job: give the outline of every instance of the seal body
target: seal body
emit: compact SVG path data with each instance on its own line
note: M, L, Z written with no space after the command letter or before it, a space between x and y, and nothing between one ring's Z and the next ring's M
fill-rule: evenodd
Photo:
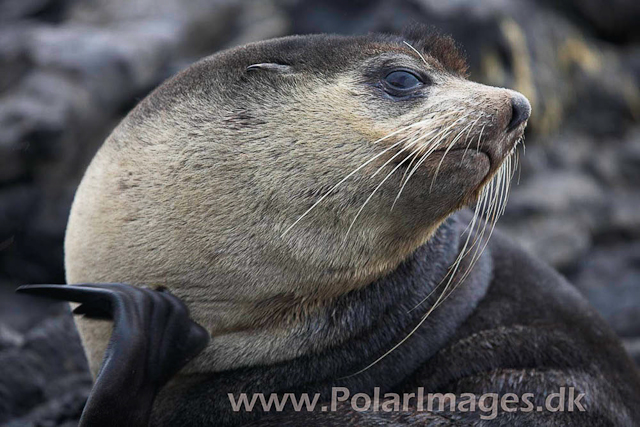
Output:
M231 413L225 396L231 391L282 392L319 389L324 396L336 379L367 369L346 384L355 390L378 388L410 390L417 381L428 380L435 390L455 385L465 371L443 370L440 383L429 373L449 342L473 342L470 348L448 350L479 376L500 368L535 369L548 366L566 377L574 367L591 376L576 355L583 351L609 374L597 388L601 397L622 373L634 371L616 339L571 288L554 273L507 247L486 245L487 229L471 226L466 236L451 214L475 200L494 219L502 209L514 148L521 137L531 109L525 97L513 91L476 84L465 79L465 64L452 41L418 27L401 36L373 35L350 37L319 35L289 37L239 47L205 58L160 86L128 115L105 142L88 168L74 200L65 242L67 282L118 282L165 288L184 302L195 320L213 337L209 346L175 377L156 402L155 422L176 425L213 421L231 424L254 420L260 415ZM109 322L79 318L78 325L92 370L97 371L112 329ZM517 338L531 330L548 343L545 322L567 328L557 333L575 356ZM615 402L629 420L638 415L627 404L638 393L636 373L630 373ZM480 363L489 343L511 345L510 335L521 344L517 353L507 349L491 363ZM527 322L517 316L528 302L516 297L524 286L532 301ZM557 385L550 372L539 381L541 391ZM512 388L488 380L481 384L506 392ZM623 367L614 369L604 353L614 355ZM600 335L609 353L593 345ZM573 327L580 329L580 340L569 339ZM568 304L542 304L542 297ZM605 403L595 397L594 408ZM483 224L474 216L470 224Z
M205 424L270 426L291 425L534 425L569 426L636 425L639 415L637 403L640 392L640 382L634 365L611 330L573 286L550 268L527 254L499 232L495 233L471 275L458 288L455 294L442 305L405 344L364 372L353 376L364 360L370 360L406 334L437 298L436 288L465 240L463 231L470 218L464 213L452 217L438 229L430 241L419 249L395 271L370 286L336 300L335 310L349 306L352 315L338 311L338 319L349 319L353 335L335 345L331 350L283 363L196 377L161 394L154 422L163 425ZM233 412L227 394L260 393L321 395L317 406L331 406L332 387L342 387L353 396L361 392L373 397L377 387L381 402L377 409L355 410L349 403L339 402L333 410L295 411L291 410L263 412L259 404L251 411ZM499 399L511 393L530 402L509 405L516 410L506 411L499 404L487 399L482 410L479 402L482 397L493 394ZM403 396L413 394L409 407L381 410L387 393ZM563 404L554 399L551 412L545 405L549 394L564 392ZM476 410L460 410L460 402L469 398L471 394ZM572 396L585 395L578 401L585 411L578 409L567 397L572 388ZM442 395L432 408L428 408L427 393ZM420 302L426 307L421 311L411 310ZM420 389L424 390L424 400L420 403Z

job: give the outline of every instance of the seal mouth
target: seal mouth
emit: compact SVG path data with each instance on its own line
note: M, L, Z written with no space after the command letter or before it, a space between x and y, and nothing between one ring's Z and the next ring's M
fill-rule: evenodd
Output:
M470 144L467 142L460 142L455 144L451 147L445 147L434 150L434 153L441 153L445 158L450 153L464 151L470 154L480 154L484 155L488 158L490 166L489 171L490 173L498 169L506 158L512 154L521 140L523 136L526 123L520 125L517 129L513 129L501 138L494 138L483 141L479 145Z
M493 166L495 153L493 154L487 149L481 146L479 147L470 147L466 146L455 146L448 149L445 148L436 150L435 149L434 153L441 153L445 158L448 154L456 152L461 152L469 153L469 155L483 155L487 157L491 166Z
M498 137L483 141L480 145L478 150L486 154L490 162L490 171L493 172L501 166L506 158L513 154L523 137L526 125L526 121L515 128L509 130L504 134Z
M496 137L482 140L479 144L467 141L460 141L449 147L445 145L432 151L430 155L442 162L446 161L447 157L453 153L465 152L462 158L463 160L467 155L470 157L481 155L488 159L489 167L486 176L491 177L501 166L507 157L513 154L520 141L522 140L526 123L526 121L505 133ZM413 163L406 163L406 158L411 156L411 153L396 159L391 163L402 169L413 167ZM402 151L401 147L393 156L397 156Z

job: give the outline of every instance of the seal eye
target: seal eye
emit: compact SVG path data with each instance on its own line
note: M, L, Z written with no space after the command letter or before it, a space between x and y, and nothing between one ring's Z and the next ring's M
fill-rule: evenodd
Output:
M417 88L423 85L423 82L414 74L410 72L406 71L398 70L400 71L393 71L387 75L384 79L386 86L395 91L402 92L406 92Z

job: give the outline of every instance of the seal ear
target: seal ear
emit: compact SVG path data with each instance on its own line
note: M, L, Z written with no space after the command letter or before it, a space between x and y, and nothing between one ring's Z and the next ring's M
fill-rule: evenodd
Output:
M289 65L274 63L258 63L256 64L249 65L246 69L247 72L257 71L261 70L274 72L281 73L292 73L294 68Z

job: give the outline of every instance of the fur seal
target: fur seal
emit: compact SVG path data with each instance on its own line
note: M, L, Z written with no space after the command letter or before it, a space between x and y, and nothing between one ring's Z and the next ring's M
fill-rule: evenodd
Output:
M452 40L417 26L402 35L331 36L327 35L294 36L246 45L207 57L158 87L121 122L97 153L85 175L74 200L65 242L65 260L68 283L116 282L166 288L190 310L191 318L213 338L202 352L182 368L195 351L179 355L181 369L155 399L152 425L236 425L251 422L261 425L423 425L485 424L480 412L418 411L414 405L389 413L340 407L331 412L233 412L227 393L319 393L326 402L333 386L347 387L351 393L380 391L412 394L419 387L442 393L534 393L535 404L560 387L573 387L585 393L586 413L499 411L501 424L592 425L629 425L640 422L640 378L612 331L562 277L522 252L500 235L488 239L494 225L456 211L478 200L476 212L495 220L504 208L515 147L522 135L531 110L527 99L517 92L467 81L465 62ZM111 322L81 317L78 325L92 370L97 375L111 332Z

